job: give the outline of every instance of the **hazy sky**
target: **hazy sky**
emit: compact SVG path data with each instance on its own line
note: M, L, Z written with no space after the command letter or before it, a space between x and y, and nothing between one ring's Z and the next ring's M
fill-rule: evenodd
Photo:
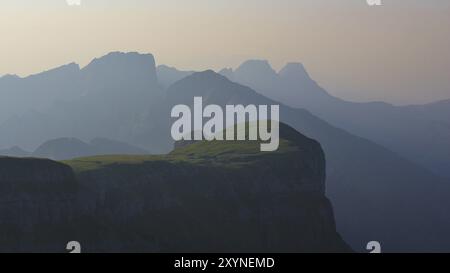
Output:
M248 58L268 59L277 70L287 62L294 61L303 62L313 77L334 95L353 100L382 100L400 104L426 102L450 98L450 0L383 0L384 7L369 7L364 0L91 0L82 0L82 5L69 7L64 0L0 0L0 75L9 73L23 76L74 61L84 65L94 58L112 51L134 51L154 53L157 63L170 65L183 69L219 69L223 67L235 67Z

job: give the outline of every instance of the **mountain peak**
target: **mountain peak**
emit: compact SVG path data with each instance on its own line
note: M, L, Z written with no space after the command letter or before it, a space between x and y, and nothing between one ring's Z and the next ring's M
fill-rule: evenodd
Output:
M142 88L157 85L157 78L155 60L152 54L142 54L135 52L124 53L122 52L112 52L104 56L93 60L85 67L82 70L92 84L101 84L101 88L118 88L120 87L129 89L131 83Z
M189 76L195 79L208 80L219 80L224 81L222 80L227 80L224 76L210 69L200 72L196 72Z
M107 66L109 65L118 66L130 64L149 65L155 67L155 60L152 54L143 54L136 52L121 52L115 51L117 52L112 52L98 58L94 58L84 69L88 69L92 67L99 66Z
M247 87L231 81L226 77L217 73L212 70L205 70L207 71L193 73L192 75L188 76L169 87L167 91L168 97L171 105L183 103L189 105L192 101L193 97L198 96L204 97L210 104L216 104L223 105L232 101L237 97L247 98L253 95L256 95L256 92Z
M258 90L261 90L273 87L277 80L278 76L276 72L271 66L269 62L265 60L248 60L238 67L235 71L233 80L240 83L244 85L251 86ZM252 83L257 82L261 83L257 86L252 86Z
M270 63L266 60L248 60L243 63L236 69L236 73L238 74L242 74L242 73L246 74L255 75L255 74L260 75L269 75L271 76L276 75L276 71L271 67Z
M292 63L288 63L280 70L279 74L281 77L288 78L296 78L300 80L311 80L311 78L302 63L290 62Z
M18 146L14 146L12 147L4 150L0 150L0 157L3 156L20 157L24 157L29 156L30 153L24 150Z
M215 86L216 83L230 82L226 77L220 74L219 74L212 70L204 70L206 71L199 72L195 72L188 76L178 81L171 86L186 85L193 85L200 84L204 86Z

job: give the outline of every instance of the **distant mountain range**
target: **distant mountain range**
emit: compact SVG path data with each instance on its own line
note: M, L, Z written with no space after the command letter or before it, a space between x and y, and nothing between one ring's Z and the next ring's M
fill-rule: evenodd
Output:
M59 138L61 139L50 140L44 143L36 149L36 150L32 155L33 157L54 159L55 160L65 160L82 157L97 155L137 155L148 154L148 151L131 145L126 143L111 140L103 138L95 138L90 143L86 143L80 140L73 138Z
M33 151L41 144L51 139L70 137L85 140L97 138L104 138L118 140L150 151L169 151L170 147L162 147L154 141L160 141L159 131L153 129L157 124L147 122L147 116L157 117L161 101L163 97L163 89L159 87L156 77L155 61L152 55L143 55L135 53L124 54L116 52L95 60L81 70L75 65L66 66L22 79L16 77L14 86L20 86L20 89L4 87L0 84L0 97L9 99L0 101L0 110L2 105L15 106L14 111L9 111L0 123L0 147L6 147L19 146L23 149ZM48 90L53 90L51 94Z
M30 155L30 153L24 150L17 146L16 146L9 148L0 150L0 156L18 157L25 157Z
M425 105L395 106L381 102L359 103L351 102L340 99L331 95L321 87L311 78L302 64L298 63L289 63L277 73L267 61L251 60L244 63L234 71L230 69L221 70L222 74L234 81L250 87L265 96L281 102L292 107L305 109L322 119L337 127L344 129L353 134L372 140L405 157L431 170L439 175L450 177L450 100Z
M56 160L65 160L82 157L97 155L115 155L119 154L126 155L137 155L148 154L148 151L145 150L120 141L116 141L104 138L96 138L87 143L75 138L59 138L57 139L49 140L42 144L33 152L26 151L16 146L8 149L0 150L0 156L17 157L25 157L46 158Z
M274 72L266 62L249 62L235 71L229 69L221 71L226 77L211 71L197 73L180 71L166 66L155 67L153 56L134 53L111 53L92 62L81 70L75 64L23 79L6 77L0 79L0 97L12 97L9 103L2 100L3 105L21 105L16 109L3 110L8 117L0 124L0 147L18 146L27 150L33 150L48 140L62 138L92 139L99 138L113 139L153 153L166 153L171 151L174 144L170 136L170 110L174 104L192 104L194 96L202 96L205 104L280 104L281 120L299 132L318 141L322 146L326 156L327 194L334 205L338 230L356 251L362 250L368 241L377 240L382 241L386 251L434 251L447 249L450 242L448 211L450 207L447 197L450 192L450 182L436 175L449 161L445 161L449 146L444 138L446 120L439 116L447 111L446 102L423 106L396 107L381 103L362 104L346 102L333 97L311 80L303 67L298 64L290 64L279 73ZM427 114L409 120L409 109L420 109ZM432 121L427 136L421 126L432 119L443 126L434 126ZM428 145L429 149L417 159L412 155ZM21 86L16 93L13 88L4 90L3 86ZM437 163L429 168L425 157ZM416 121L409 127L398 123ZM401 135L405 136L404 142L397 145ZM390 121L383 124L381 116ZM16 85L5 85L12 80ZM419 145L419 140L430 141ZM45 90L55 90L48 95ZM419 134L408 139L409 134ZM381 117L374 116L379 110ZM393 117L392 110L399 115ZM435 153L440 144L441 151ZM38 84L32 82L38 78Z
M222 69L219 73L236 82L250 87L262 95L296 108L303 108L333 125L346 130L353 134L372 140L429 169L441 176L450 177L450 100L441 101L423 105L396 106L382 102L375 102L361 103L346 101L331 95L312 79L301 63L289 63L278 72L271 67L268 61L262 60L250 60L245 62L235 70L228 68ZM190 71L183 71L164 66L156 69L160 75L164 75L165 85L175 82L193 73Z
M289 63L277 73L266 60L250 60L245 62L235 70L228 68L218 72L231 80L249 87L263 95L292 107L306 109L318 117L337 127L344 129L351 133L374 141L441 176L450 177L450 100L441 101L423 105L396 106L382 102L375 102L361 103L346 101L333 96L314 81L301 63ZM162 66L157 68L158 73L164 75L164 85L173 83L193 73L192 71L180 71L175 68Z

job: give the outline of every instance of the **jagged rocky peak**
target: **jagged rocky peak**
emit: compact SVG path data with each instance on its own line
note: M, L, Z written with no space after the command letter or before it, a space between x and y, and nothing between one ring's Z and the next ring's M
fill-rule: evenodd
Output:
M268 61L264 60L248 60L238 67L235 71L233 80L237 82L253 88L257 90L263 90L273 88L276 84L278 80L278 76L277 72L273 69Z
M143 54L136 52L130 52L126 53L122 52L112 52L101 57L93 59L85 68L86 69L97 67L103 67L112 65L113 67L127 64L138 65L146 66L155 68L155 60L153 54Z
M258 76L267 76L272 77L277 75L276 71L271 67L270 63L266 60L249 60L247 61L246 61L237 68L235 72L236 75Z
M142 54L135 52L126 53L120 52L112 52L102 57L94 59L85 67L82 70L88 80L93 84L100 83L105 86L130 85L133 81L136 85L143 84L157 85L157 78L155 60L152 54Z

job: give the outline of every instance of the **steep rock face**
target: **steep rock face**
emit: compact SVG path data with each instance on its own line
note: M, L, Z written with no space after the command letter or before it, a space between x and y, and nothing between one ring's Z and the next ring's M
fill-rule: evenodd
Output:
M81 70L87 84L87 88L92 92L99 92L99 90L106 90L123 88L122 92L133 90L139 90L154 87L157 85L157 77L154 57L150 54L141 54L134 52L127 53L117 52L112 52L105 56L95 59Z
M180 146L167 156L115 157L106 156L78 159L67 162L76 170L80 183L96 196L96 202L92 204L93 218L102 220L101 226L108 228L86 240L85 248L92 251L188 252L342 252L350 250L336 232L332 207L325 195L325 161L323 153L318 143L301 135L287 126L282 126L282 142L279 151L272 153L259 153L259 144L251 142L201 142Z
M79 189L73 172L68 166L48 160L24 159L1 157L0 162L0 252L38 252L42 251L51 252L60 250L64 248L67 234L71 223L78 213L75 204Z
M272 153L261 153L259 142L199 142L177 146L170 154L163 156L101 156L76 159L64 162L72 167L49 160L0 157L0 252L65 252L67 242L75 240L80 242L84 252L324 252L344 252L349 250L336 231L332 207L325 195L325 160L320 145L315 141L305 137L289 127L282 125L280 149Z
M86 185L93 182L104 183L94 190L100 197L95 218L104 220L104 225L111 227L91 241L86 241L86 248L93 251L206 252L341 252L347 250L335 230L334 217L331 206L327 198L315 191L309 192L268 174L268 172L252 175L258 171L252 170L231 172L215 168L171 165L160 162L153 162L138 166L127 167L119 166L82 177Z

